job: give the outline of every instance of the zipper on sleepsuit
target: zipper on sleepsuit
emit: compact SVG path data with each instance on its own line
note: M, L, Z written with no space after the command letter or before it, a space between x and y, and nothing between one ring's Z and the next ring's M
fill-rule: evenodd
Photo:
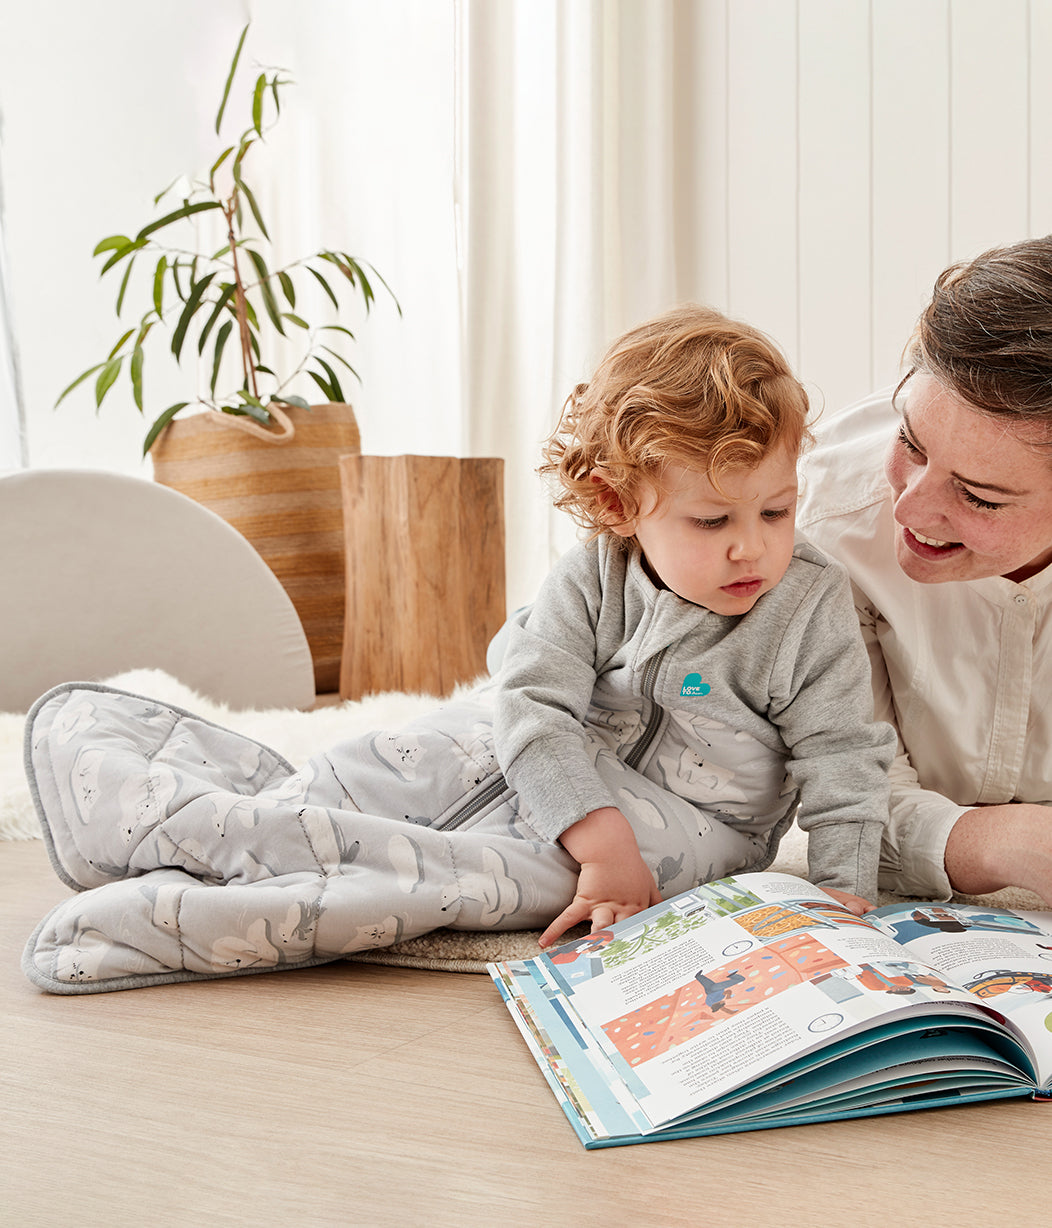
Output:
M641 684L642 695L650 702L650 711L645 729L636 743L626 756L624 762L628 767L636 769L655 737L664 717L664 711L654 700L654 687L659 670L668 651L666 647L649 659L644 669Z
M645 754L657 733L664 716L664 710L654 702L654 686L658 672L668 651L666 647L649 659L643 673L641 687L643 695L649 702L651 708L644 731L625 759L627 766L635 768ZM442 824L440 830L452 830L461 826L507 790L508 786L503 774L498 774L485 787L466 802L449 820Z
M454 829L462 825L506 791L508 787L503 774L497 774L485 787L466 802L449 820L442 824L439 830L449 830Z

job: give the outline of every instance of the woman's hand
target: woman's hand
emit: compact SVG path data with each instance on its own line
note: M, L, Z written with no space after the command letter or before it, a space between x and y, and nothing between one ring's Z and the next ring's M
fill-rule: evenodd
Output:
M590 920L593 933L662 901L652 873L642 859L630 823L617 808L607 807L591 812L563 833L559 840L581 867L574 901L546 928L539 941L542 948L550 947L569 929L580 922Z

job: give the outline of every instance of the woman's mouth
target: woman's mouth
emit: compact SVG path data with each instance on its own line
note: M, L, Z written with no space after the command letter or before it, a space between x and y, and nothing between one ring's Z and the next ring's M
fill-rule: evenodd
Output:
M927 559L943 558L964 548L963 543L942 540L931 537L902 526L903 537L908 547L920 557Z

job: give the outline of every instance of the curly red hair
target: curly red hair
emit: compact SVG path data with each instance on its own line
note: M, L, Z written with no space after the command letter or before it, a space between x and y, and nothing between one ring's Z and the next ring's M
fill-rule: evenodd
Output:
M595 536L610 530L612 516L622 523L633 521L640 511L639 496L645 483L661 492L663 468L670 465L702 471L718 490L721 476L733 470L754 468L773 450L783 446L797 453L807 439L808 396L777 346L762 332L706 307L686 303L627 332L610 347L589 382L578 385L565 402L557 429L546 442L540 474L556 479L561 488L554 502Z

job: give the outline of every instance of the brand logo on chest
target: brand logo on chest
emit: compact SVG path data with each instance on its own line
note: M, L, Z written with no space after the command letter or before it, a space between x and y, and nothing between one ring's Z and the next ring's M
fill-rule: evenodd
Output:
M709 694L711 689L710 685L703 682L700 673L689 673L684 677L680 693L681 697L702 696Z

